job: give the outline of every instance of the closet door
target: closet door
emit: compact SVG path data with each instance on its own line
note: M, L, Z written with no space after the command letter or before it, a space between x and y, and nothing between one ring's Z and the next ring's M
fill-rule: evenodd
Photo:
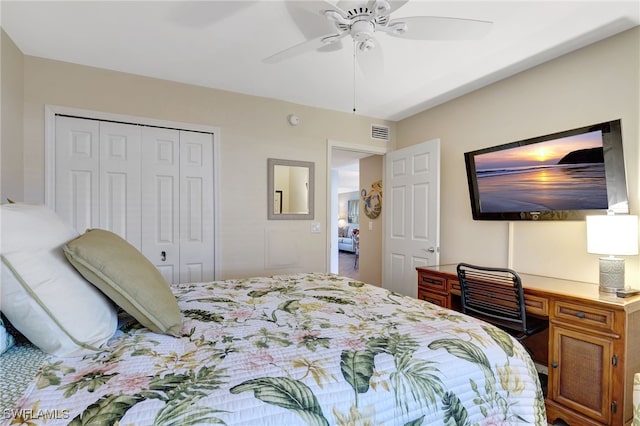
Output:
M142 127L141 196L142 236L141 249L142 253L156 266L169 283L177 283L180 279L179 272L180 268L179 217L179 183L180 157L179 130L149 127Z
M169 283L212 281L214 276L213 134L198 132L57 116L56 119L54 209L81 234L88 228L102 228L116 233L140 250L159 270Z
M88 228L99 226L99 163L100 159L99 138L99 122L93 120L64 117L56 117L55 128L56 137L55 152L55 204L54 208L60 217L82 234Z
M140 130L139 126L59 116L56 120L56 148L55 211L81 234L88 228L100 228L109 230L119 235L140 249Z
M180 131L180 278L180 282L199 282L210 281L214 280L213 245L213 144L212 134L186 131Z
M117 123L100 122L100 170L99 174L100 198L100 212L99 227L114 232L137 248L141 249L141 237L140 164L141 134L140 126Z

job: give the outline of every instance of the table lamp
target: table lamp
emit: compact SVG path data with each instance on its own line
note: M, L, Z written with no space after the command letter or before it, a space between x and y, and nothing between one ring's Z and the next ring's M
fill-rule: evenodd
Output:
M601 291L615 293L617 289L625 288L625 272L624 259L616 256L638 254L638 216L632 215L622 215L606 214L608 215L586 216L587 234L587 253L609 255L599 259L599 282Z

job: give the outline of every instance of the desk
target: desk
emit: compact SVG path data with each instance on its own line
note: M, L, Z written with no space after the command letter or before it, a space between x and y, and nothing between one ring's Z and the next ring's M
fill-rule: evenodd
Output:
M633 419L632 404L633 374L640 371L640 296L619 299L613 295L599 292L597 284L520 273L523 284L527 313L549 319L548 337L536 348L546 353L546 363L549 371L547 396L545 400L548 420L552 423L561 418L570 425L630 425ZM461 311L460 290L455 264L429 267L417 267L418 277L418 298L450 309Z

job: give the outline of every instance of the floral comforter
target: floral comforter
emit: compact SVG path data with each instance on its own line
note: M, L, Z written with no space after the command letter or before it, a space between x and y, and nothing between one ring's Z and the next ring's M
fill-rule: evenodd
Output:
M127 425L186 425L210 423L232 425L493 425L521 424L546 425L544 402L534 365L524 349L504 332L461 314L343 277L327 274L301 274L293 275L177 285L172 287L184 315L183 338L155 334L138 325L122 328L109 342L109 351L82 358L50 358L17 408L10 412L5 423Z

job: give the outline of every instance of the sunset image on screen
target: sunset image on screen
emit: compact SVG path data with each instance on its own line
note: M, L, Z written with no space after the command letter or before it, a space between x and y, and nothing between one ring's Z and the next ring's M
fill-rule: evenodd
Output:
M510 149L480 155L476 157L475 162L477 171L496 168L509 168L526 166L547 165L553 165L558 163L563 157L572 152L590 148L602 148L602 137L600 131L580 135L522 146Z
M481 211L486 213L497 212L513 212L588 209L606 209L608 204L604 166L602 132L598 131L547 141L535 143L478 155L474 159L475 163Z

